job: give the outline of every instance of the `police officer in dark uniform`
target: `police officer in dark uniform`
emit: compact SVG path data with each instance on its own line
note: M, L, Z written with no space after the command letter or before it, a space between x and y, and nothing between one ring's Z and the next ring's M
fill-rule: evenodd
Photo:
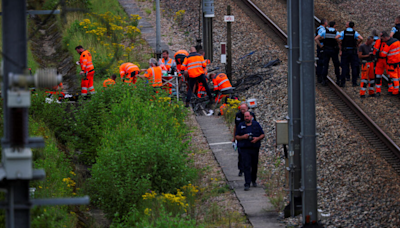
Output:
M363 39L361 35L353 29L354 25L354 22L347 22L346 26L346 30L342 31L336 37L339 43L341 58L342 73L340 78L340 86L343 87L345 86L345 79L346 75L349 75L349 64L351 65L352 77L352 83L353 87L358 86L357 81L359 70L357 69L359 66L359 60L358 55L357 48L359 44Z
M335 70L336 80L337 78L336 82L339 86L340 70L340 63L338 57L339 51L339 47L336 38L337 35L339 35L339 32L335 29L336 25L334 21L331 21L328 28L326 28L325 32L321 33L321 35L317 35L315 38L317 45L321 47L324 51L324 56L322 76L322 83L321 83L324 87L326 84L327 77L329 66L329 62L331 58L333 62ZM320 41L320 40L323 40L323 46Z
M317 61L316 72L318 83L321 83L322 81L323 62L324 60L324 52L322 48L318 45L317 46L317 56L318 60ZM319 27L316 29L315 36L321 36L325 31L325 29L328 24L327 20L323 18L322 20L321 18L321 23ZM323 45L323 43L320 44Z
M394 26L391 30L390 37L393 38L400 40L400 16L397 16L395 20L395 28Z
M235 125L233 133L233 137L232 142L235 142L236 138L235 139L236 134L236 130L239 124L245 121L244 118L244 113L248 111L249 108L248 107L246 103L244 103L239 106L239 110L236 114L235 119ZM241 151L240 153L240 148L238 148L238 166L239 172L238 176L242 176L242 175L244 171L243 165ZM252 112L250 112L251 115L256 122L256 117L254 113Z
M260 141L265 137L264 132L262 128L259 123L255 121L249 112L245 112L244 115L245 121L239 124L236 130L236 138L238 141L238 146L241 150L244 168L245 181L244 190L247 191L250 189L250 183L252 183L253 187L257 187L256 179L257 179L258 160L261 143Z

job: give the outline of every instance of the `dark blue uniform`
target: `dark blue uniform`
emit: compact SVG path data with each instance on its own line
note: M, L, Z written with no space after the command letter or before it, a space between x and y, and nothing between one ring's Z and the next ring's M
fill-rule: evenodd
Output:
M330 59L332 59L334 65L337 82L339 82L340 74L340 64L338 56L339 52L339 49L337 41L335 38L339 34L336 30L335 28L327 28L325 32L323 32L322 36L324 39L324 47L323 45L324 53L323 69L322 78L322 83L326 83L328 72Z
M238 147L241 151L244 170L245 180L245 187L250 185L251 182L254 183L256 182L257 176L258 163L259 151L261 144L260 140L253 144L250 139L238 140ZM253 120L251 125L247 126L245 122L240 123L236 130L236 135L240 136L251 133L254 137L258 137L264 134L263 130L259 123Z
M316 69L316 73L318 80L318 82L321 82L322 80L323 69L324 55L324 50L322 49L317 45L317 57L318 57ZM322 36L322 35L325 31L325 27L321 25L316 29L316 34L315 36L319 35ZM324 46L323 42L320 42L322 46L323 44Z
M359 69L359 61L357 47L357 40L359 36L358 32L355 31L351 28L347 28L346 30L341 32L340 34L340 38L342 41L342 50L341 63L342 69L341 80L341 86L344 86L345 82L345 78L350 76L349 75L350 70L349 67L349 63L351 66L352 76L352 80L353 86L357 84L357 80L359 72L358 67Z
M244 122L244 114L240 111L236 113L235 120L235 124L236 128L238 127L240 123ZM242 162L242 156L240 152L240 148L238 148L238 170L239 168L240 172L244 172L244 170ZM250 112L250 113L253 117L253 121L254 119L256 122L256 117L254 113Z

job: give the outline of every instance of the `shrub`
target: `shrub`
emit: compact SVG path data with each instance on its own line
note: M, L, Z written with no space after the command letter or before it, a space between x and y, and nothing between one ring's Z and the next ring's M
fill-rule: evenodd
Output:
M121 216L128 212L133 205L138 203L144 193L149 190L168 193L176 191L176 187L186 185L196 177L196 171L190 165L187 155L188 146L187 142L183 142L187 132L186 126L183 122L187 113L182 104L170 103L170 99L163 97L164 93L155 94L150 86L137 82L135 90L128 86L120 86L123 92L119 102L111 104L108 118L103 118L102 124L104 128L98 148L96 163L92 168L92 176L90 183L94 198L110 217L118 212Z

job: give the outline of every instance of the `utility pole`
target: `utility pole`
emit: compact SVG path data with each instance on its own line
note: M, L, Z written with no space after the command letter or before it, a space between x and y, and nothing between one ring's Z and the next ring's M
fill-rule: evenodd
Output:
M213 59L213 23L212 19L215 15L214 14L214 0L203 0L203 46L205 53L205 59L209 59L212 63Z
M289 128L289 163L290 173L289 177L290 193L290 202L289 207L285 208L285 212L289 210L292 217L300 213L296 210L301 202L301 193L299 192L301 180L301 156L300 139L299 137L301 128L300 97L300 66L298 62L300 56L299 43L300 39L299 34L299 0L288 0L287 10L288 20L288 40L289 56L288 87L288 98L289 108L288 112ZM285 214L286 218L288 213Z
M161 36L160 13L160 0L156 0L156 50L157 62L161 57Z
M302 177L301 181L302 185L301 189L303 194L302 214L304 227L312 226L316 224L318 220L317 207L317 184L316 161L316 125L315 102L315 77L314 28L314 0L300 0L300 19L298 23L300 30L300 69L301 91L301 143Z
M34 170L32 162L32 152L31 148L37 148L44 147L44 140L41 138L30 138L28 134L28 108L31 102L31 93L27 85L36 82L37 87L50 87L56 85L61 82L62 76L56 74L56 69L50 70L38 70L38 73L34 76L29 75L27 71L27 47L26 20L27 16L26 5L26 0L2 0L3 58L3 70L2 74L3 80L2 93L4 116L4 136L2 140L2 160L0 168L0 188L6 192L6 202L0 202L0 208L6 209L6 228L26 228L30 227L30 209L32 205L79 204L88 204L89 200L87 196L82 198L62 199L30 199L29 186L29 182L33 180L45 179L45 174L44 170Z
M228 21L227 24L227 61L226 70L227 76L230 81L232 81L232 53L231 48L232 50L231 30L231 26L232 22ZM229 4L227 7L227 15L230 16L231 16L231 7Z

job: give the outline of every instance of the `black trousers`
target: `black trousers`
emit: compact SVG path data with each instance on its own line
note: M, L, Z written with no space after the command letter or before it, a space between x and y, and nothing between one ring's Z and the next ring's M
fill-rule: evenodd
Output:
M358 82L357 81L359 70L357 69L359 66L359 60L358 56L357 51L356 49L352 49L348 50L344 50L342 51L341 64L342 70L341 79L341 83L345 83L345 79L346 77L350 77L350 69L349 65L351 66L352 80L353 85L354 84Z
M258 165L259 153L259 148L240 148L240 151L242 155L242 159L244 170L245 182L245 186L250 186L250 182L255 182L257 178Z
M241 160L243 160L240 148L238 148L238 169L242 172L244 172L243 161Z
M329 62L331 58L332 60L334 65L335 71L335 73L337 81L339 81L340 75L340 64L338 56L339 52L339 50L337 49L325 47L324 52L324 62L323 66L322 80L326 80L327 78L329 66Z
M190 102L192 94L193 94L193 90L194 86L197 81L202 83L206 90L207 94L208 95L210 99L212 99L212 95L210 89L207 84L206 79L204 74L203 74L195 78L193 78L189 77L189 87L187 95L186 102Z
M322 79L323 68L324 64L323 65L324 59L324 50L322 49L318 46L317 47L317 57L318 57L316 69L316 74L319 79Z

